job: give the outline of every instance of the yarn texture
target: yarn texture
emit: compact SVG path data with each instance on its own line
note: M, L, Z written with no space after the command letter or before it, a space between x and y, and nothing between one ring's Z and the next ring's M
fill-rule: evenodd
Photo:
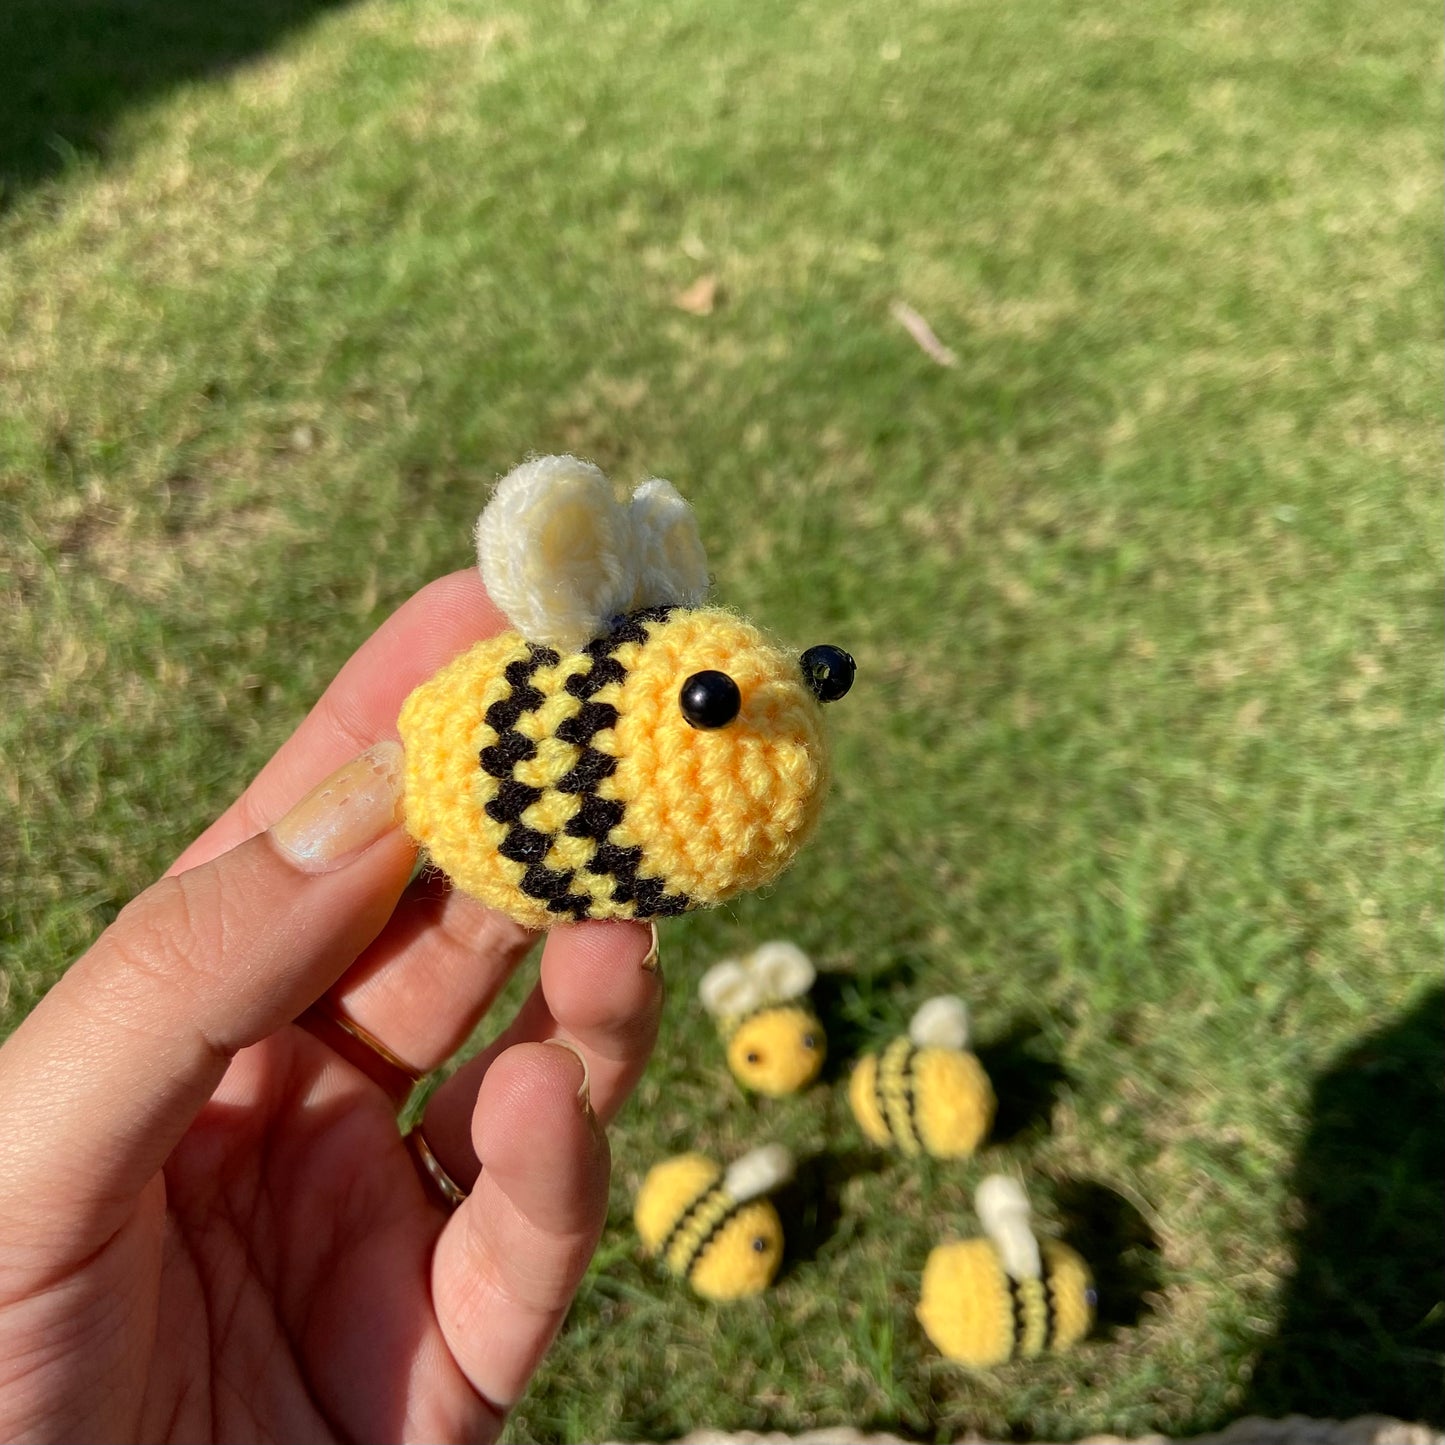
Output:
M821 1023L809 1009L798 1005L782 1005L765 1008L740 1020L721 1020L724 1036L728 1037L727 1056L730 1069L741 1083L757 1092L776 1098L794 1093L812 1083L820 1073L826 1056L826 1041Z
M777 1097L798 1091L819 1076L826 1054L826 1039L821 1021L802 1000L817 976L810 959L794 944L779 940L761 944L742 958L724 960L710 967L699 982L699 996L704 1008L713 1016L727 1048L728 1065L740 1083L756 1092Z
M729 1186L729 1178L718 1165L700 1154L686 1154L658 1163L647 1175L636 1199L634 1221L646 1252L659 1258L671 1273L688 1281L700 1296L722 1301L761 1293L773 1280L782 1259L783 1235L781 1220L770 1201ZM771 1166L755 1180L759 1191L782 1181Z
M719 609L656 609L635 613L582 650L565 656L511 634L484 641L411 693L398 723L406 755L406 826L459 888L533 928L571 919L662 917L713 904L776 878L817 825L828 778L820 704L809 692L795 658L769 645L755 627ZM706 669L724 671L740 689L741 711L733 724L711 731L690 726L677 706L681 680Z
M1014 1279L1005 1269L998 1248L990 1239L978 1238L941 1244L930 1253L923 1272L917 1316L928 1337L945 1357L972 1368L991 1368L1015 1358L1068 1349L1087 1335L1093 1320L1092 1285L1087 1265L1075 1251L1056 1240L1040 1240L1043 1276Z
M991 1084L976 1056L969 1051L938 1047L919 1048L906 1036L892 1040L879 1055L865 1055L855 1067L849 1081L848 1098L863 1135L880 1148L893 1148L909 1158L925 1153L941 1158L962 1158L973 1154L986 1137L994 1116L997 1101Z
M405 815L408 830L459 888L532 928L587 918L656 918L708 906L771 881L785 868L817 822L829 774L820 706L846 694L855 674L849 654L827 643L795 655L772 646L753 626L722 610L702 607L709 575L693 512L668 481L651 478L622 503L598 468L573 456L530 459L503 478L475 526L478 565L489 594L516 630L480 643L411 693L397 723L406 752Z

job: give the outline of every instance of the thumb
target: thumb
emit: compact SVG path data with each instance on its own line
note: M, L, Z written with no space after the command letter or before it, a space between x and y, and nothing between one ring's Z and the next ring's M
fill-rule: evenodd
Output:
M0 1231L20 1218L45 1222L47 1236L80 1254L111 1235L217 1086L234 1054L285 1025L321 995L379 932L407 883L416 851L399 826L402 749L386 741L340 769L269 830L192 870L164 879L137 897L41 1002L0 1053L0 1097L7 1101L0 1129Z

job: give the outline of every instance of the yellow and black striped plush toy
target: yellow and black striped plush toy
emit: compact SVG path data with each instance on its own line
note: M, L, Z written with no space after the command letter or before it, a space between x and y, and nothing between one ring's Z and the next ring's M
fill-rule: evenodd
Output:
M622 506L598 468L564 455L532 460L505 476L476 525L478 561L489 595L516 629L478 644L410 694L398 720L405 751L406 827L459 888L532 928L582 918L654 918L710 905L769 882L785 868L817 822L828 771L821 705L847 693L855 674L852 658L831 644L792 654L770 644L756 628L731 613L702 605L709 574L692 512L668 481L649 480Z
M817 977L810 959L794 944L776 940L759 946L743 958L716 963L699 982L699 996L706 1010L713 1016L726 1043L728 1064L738 1081L750 1090L776 1097L796 1092L815 1080L821 1070L827 1048L822 1024L803 999Z
M656 1164L643 1181L634 1209L634 1221L647 1253L661 1259L671 1273L687 1280L698 1293L713 1300L732 1300L760 1293L773 1281L783 1257L783 1230L777 1211L764 1196L786 1182L794 1170L790 1154L780 1145L764 1145L742 1156L725 1171L710 1159L692 1152Z
M914 1015L907 1034L894 1039L878 1055L865 1055L854 1068L849 1085L849 1102L861 1130L874 1145L894 1148L910 1158L925 1152L941 1159L970 1156L985 1138L992 1123L996 1100L990 1081L975 1055L967 1049L969 1029L967 1010L961 998L942 996L928 1000Z
M940 1244L930 1253L923 1272L917 1316L930 1341L949 1359L972 1368L988 1368L1012 1359L1067 1349L1087 1335L1093 1323L1095 1294L1088 1266L1074 1250L1056 1240L1036 1239L1030 1224L1030 1206L1021 1185L1009 1178L997 1175L984 1179L976 1194L976 1209L987 1236Z

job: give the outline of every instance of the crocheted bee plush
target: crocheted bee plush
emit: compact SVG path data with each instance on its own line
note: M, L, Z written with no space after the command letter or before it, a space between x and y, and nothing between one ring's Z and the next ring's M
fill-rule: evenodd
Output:
M726 1044L729 1067L742 1086L774 1098L796 1092L815 1080L824 1062L827 1041L820 1021L801 1000L815 981L815 971L808 957L794 944L778 941L763 944L741 960L728 960L712 966L699 982L699 995L705 1009L715 1018Z
M930 1341L949 1359L972 1368L988 1368L1015 1358L1065 1350L1086 1336L1092 1325L1096 1299L1088 1266L1074 1250L1056 1240L1036 1238L1029 1223L1030 1205L1020 1184L997 1174L984 1179L976 1194L976 1209L988 1237L939 1244L929 1255L923 1273L917 1316Z
M924 1152L944 1159L970 1156L985 1138L992 1123L996 1100L991 1084L976 1056L968 1050L968 1014L962 999L942 995L924 1003L911 1020L908 1034L894 1039L877 1055L865 1055L855 1067L849 1082L849 1102L861 1130L870 1141L881 1147L892 1147L912 1158Z
M668 482L653 479L621 506L598 468L565 455L531 460L505 477L476 525L477 558L489 594L516 629L478 644L412 693L401 710L407 828L458 887L532 928L583 918L652 918L713 904L771 881L788 864L817 821L828 775L821 705L846 694L855 673L852 659L839 648L819 645L798 656L770 645L756 628L730 613L701 605L709 581L692 511Z
M783 1228L775 1207L764 1196L784 1183L793 1173L793 1158L781 1145L766 1145L746 1153L725 1171L701 1154L688 1153L659 1163L646 1176L635 1203L634 1221L647 1253L661 1259L670 1272L688 1281L699 1294L714 1300L731 1300L761 1293L775 1278L783 1253Z

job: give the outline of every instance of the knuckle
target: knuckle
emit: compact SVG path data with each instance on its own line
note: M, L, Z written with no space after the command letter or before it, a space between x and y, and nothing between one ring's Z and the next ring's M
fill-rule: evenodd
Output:
M344 741L346 757L357 756L377 743L378 735L374 719L369 717L365 700L353 691L334 687L328 689L318 701L309 721L321 723L322 735L330 737L338 737Z
M530 1247L519 1247L514 1239L504 1248L485 1225L470 1219L465 1248L469 1266L455 1304L459 1314L476 1316L477 1324L500 1308L515 1315L551 1316L566 1312L595 1249L595 1233L591 1229L563 1236L524 1226Z
M214 1011L206 1007L222 986L222 964L227 937L238 915L239 900L220 871L207 868L163 879L127 905L99 941L101 964L94 978L98 1004L119 1022L141 1025L147 1018L172 1015L169 1009L157 1016L153 1007L158 997L185 1000L187 1016L204 1017ZM227 1045L216 1041L212 1046L224 1053Z
M243 791L234 806L235 816L239 819L240 831L239 836L249 838L265 831L275 821L274 810L263 809L258 800L257 784L254 780Z
M438 917L443 934L449 941L470 953L505 961L520 959L536 942L536 934L494 910L455 890L450 890L441 902Z

